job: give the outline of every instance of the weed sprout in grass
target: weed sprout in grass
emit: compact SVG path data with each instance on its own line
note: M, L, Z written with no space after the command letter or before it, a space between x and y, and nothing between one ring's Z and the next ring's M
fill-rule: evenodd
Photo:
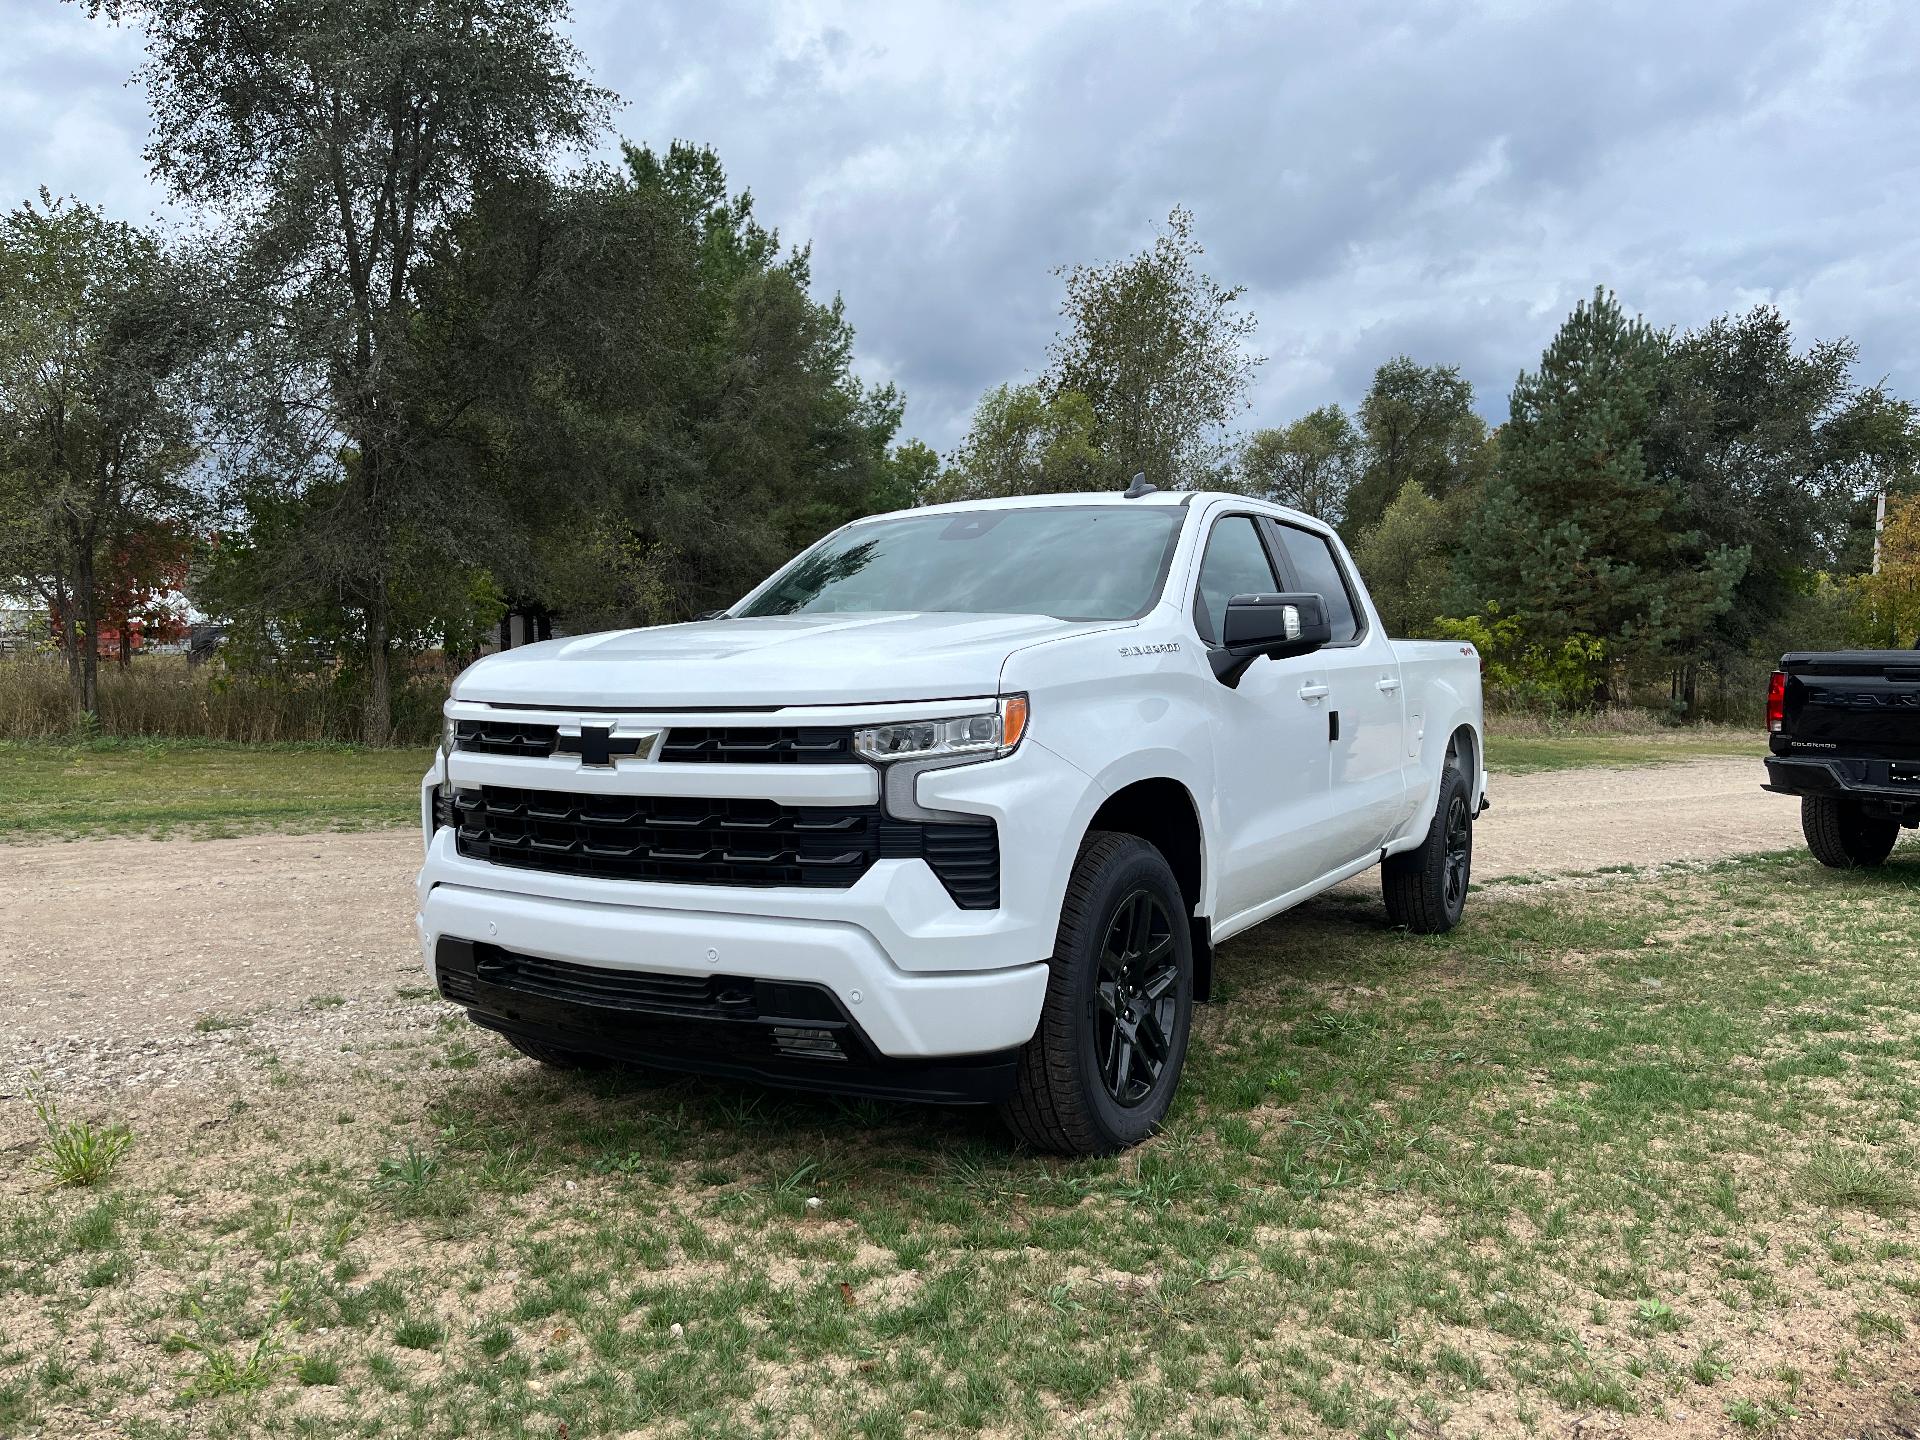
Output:
M170 1337L172 1344L200 1356L201 1365L189 1376L181 1398L186 1401L256 1391L269 1385L283 1370L300 1365L300 1359L289 1351L281 1321L292 1300L290 1292L282 1291L258 1338L250 1350L235 1352L196 1338L177 1334ZM196 1304L189 1310L195 1320L204 1320L204 1310ZM297 1320L283 1328L289 1332L298 1328Z
M109 1178L132 1144L132 1134L124 1124L100 1128L85 1120L62 1122L55 1099L36 1083L37 1074L27 1087L27 1093L39 1119L45 1135L40 1153L33 1158L34 1166L50 1176L56 1186L91 1186Z

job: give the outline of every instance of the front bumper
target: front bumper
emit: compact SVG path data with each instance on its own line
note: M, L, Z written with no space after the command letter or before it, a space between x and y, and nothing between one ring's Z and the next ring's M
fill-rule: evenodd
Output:
M970 973L911 974L893 965L868 932L851 923L703 911L585 903L441 884L425 895L417 924L423 955L443 993L449 991L437 968L443 957L462 953L448 946L483 944L508 952L637 975L704 977L711 975L821 987L831 995L876 1061L988 1054L1015 1049L1032 1037L1049 977L1044 962ZM494 1028L558 1028L576 1032L577 1048L605 1050L625 1022L622 1010L571 999L556 1003L491 987L472 1002L455 993L450 998L502 1023Z
M1920 822L1920 779L1895 778L1920 775L1920 762L1865 758L1769 756L1766 760L1768 779L1765 790L1788 795L1842 797L1859 801L1867 813L1894 819L1910 827Z
M755 980L717 974L697 976L570 965L462 940L443 939L436 948L435 974L444 996L467 1008L470 1018L486 1027L560 1048L669 1068L836 1093L949 1103L990 1103L1012 1094L1019 1054L1017 1045L984 1053L925 1058L882 1055L846 1005L826 985Z

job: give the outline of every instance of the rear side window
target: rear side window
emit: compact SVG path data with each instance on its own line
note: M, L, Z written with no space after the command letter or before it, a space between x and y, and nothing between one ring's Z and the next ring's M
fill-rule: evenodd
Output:
M1195 626L1208 643L1219 643L1227 604L1236 594L1273 593L1278 587L1270 561L1251 516L1230 516L1219 521L1212 527L1201 569L1195 609Z
M1360 632L1356 609L1339 564L1328 541L1319 535L1277 522L1269 522L1272 534L1278 543L1293 577L1293 587L1301 592L1321 594L1325 602L1332 632L1331 643L1338 644L1354 640Z

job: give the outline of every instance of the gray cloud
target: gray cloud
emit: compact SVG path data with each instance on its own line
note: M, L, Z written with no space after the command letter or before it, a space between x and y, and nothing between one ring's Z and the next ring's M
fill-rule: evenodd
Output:
M626 97L619 132L657 146L676 136L710 143L786 239L813 241L816 284L845 295L864 373L906 389L909 430L949 447L982 389L1039 368L1061 293L1051 267L1138 249L1174 202L1193 208L1214 274L1247 287L1266 361L1248 423L1277 423L1330 399L1352 404L1376 364L1394 352L1463 366L1491 419L1572 303L1603 282L1657 323L1686 325L1762 301L1779 304L1804 338L1849 333L1862 344L1861 374L1914 394L1920 380L1920 88L1911 84L1920 13L1900 4L1415 5L833 3L629 5L579 2L575 33L600 79ZM0 193L24 194L42 182L139 214L152 207L137 154L145 121L138 93L120 89L136 47L69 10L0 0L16 45L0 64Z

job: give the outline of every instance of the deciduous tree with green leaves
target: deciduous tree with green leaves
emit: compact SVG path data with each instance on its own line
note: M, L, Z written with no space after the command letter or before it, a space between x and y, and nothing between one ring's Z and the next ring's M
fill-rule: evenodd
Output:
M1362 439L1341 406L1328 404L1282 427L1257 429L1241 445L1232 476L1233 487L1245 493L1295 508L1338 526L1345 518L1348 498L1358 474Z
M1379 366L1357 412L1361 440L1358 473L1351 487L1343 515L1343 533L1351 543L1375 523L1410 481L1418 483L1429 496L1440 500L1485 478L1491 455L1486 426L1473 407L1473 388L1455 366L1422 366L1403 354Z
M0 219L0 584L32 594L57 617L78 705L91 715L98 712L97 661L100 620L115 560L143 542L185 524L200 498L190 479L196 449L185 381L202 342L200 321L182 297L180 266L149 234L77 201L55 199L43 190L38 204L26 203Z
M1370 594L1390 635L1413 638L1435 635L1437 618L1453 613L1459 595L1455 560L1467 518L1462 492L1443 501L1434 499L1417 480L1409 479L1376 524L1366 531L1354 547L1354 559L1368 580Z
M358 615L366 678L366 736L377 741L389 734L394 598L413 565L440 563L446 547L433 541L463 533L472 510L422 463L400 394L420 311L420 284L434 239L485 185L541 171L559 148L583 145L601 128L613 97L586 80L579 52L565 36L565 0L88 0L88 9L144 28L147 59L140 69L154 117L146 158L172 198L212 210L235 245L226 305L233 323L231 428L240 476L322 495L306 516L308 552Z
M1049 369L1040 386L1049 395L1079 394L1087 398L1095 423L1090 445L1112 465L1107 484L1137 470L1162 487L1193 488L1219 480L1228 456L1227 428L1246 407L1253 377L1261 359L1246 348L1257 323L1240 305L1245 287L1222 285L1199 270L1203 248L1195 236L1192 212L1176 205L1149 249L1107 265L1075 265L1057 270L1067 289L1061 312L1067 326L1049 348Z
M1001 385L987 392L976 407L967 434L934 485L929 498L940 501L1093 490L1110 487L1115 477L1115 465L1097 446L1098 427L1089 399L1077 391L1048 392L1036 385Z
M1763 305L1741 315L1721 317L1675 338L1668 350L1645 447L1648 469L1678 487L1687 527L1747 553L1726 607L1700 616L1698 630L1675 638L1678 697L1689 711L1695 705L1695 677L1701 663L1722 672L1745 657L1811 593L1817 573L1836 561L1884 439L1867 416L1880 404L1871 392L1856 393L1850 377L1857 351L1851 341L1818 342L1796 351L1788 321L1776 309Z

